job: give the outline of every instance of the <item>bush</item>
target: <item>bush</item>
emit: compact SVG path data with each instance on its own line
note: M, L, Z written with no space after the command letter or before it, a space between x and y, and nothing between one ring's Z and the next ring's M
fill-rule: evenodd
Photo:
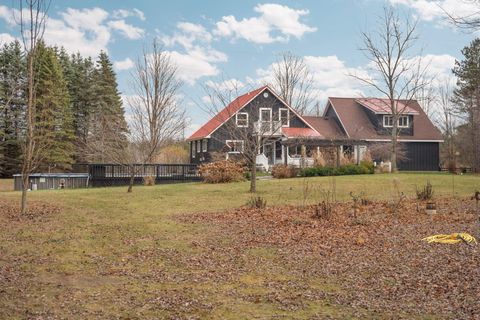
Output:
M298 173L298 171L294 166L284 165L275 165L272 169L272 176L279 179L296 177Z
M219 161L205 164L203 164L199 167L199 172L204 182L209 183L224 183L241 181L245 180L245 175L244 177L245 170L243 166L239 163L228 160Z
M434 190L433 192L433 187L429 181L427 181L427 183L422 189L418 189L416 186L416 195L418 200L429 200L433 198Z
M257 197L253 197L249 200L247 202L246 206L253 209L262 209L266 208L266 200L263 198L259 196Z
M314 167L302 169L299 175L303 177L322 176L331 176L346 175L369 174L373 173L373 164L367 163L362 163L359 165L349 164L338 167L339 168L333 167Z
M143 184L146 186L154 186L155 184L155 177L153 176L147 176L143 177Z

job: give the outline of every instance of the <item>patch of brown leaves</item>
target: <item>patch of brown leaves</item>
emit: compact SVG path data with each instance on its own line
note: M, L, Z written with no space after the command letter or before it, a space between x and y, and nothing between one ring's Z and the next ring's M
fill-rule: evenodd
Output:
M352 218L352 203L335 203L335 212L330 219L314 219L314 206L304 207L272 207L262 210L243 208L216 214L208 213L183 216L182 220L186 222L207 224L218 227L217 239L223 236L231 239L236 250L264 247L279 248L281 263L299 277L331 279L345 289L328 297L335 303L376 313L386 311L399 317L409 317L413 315L437 315L443 318L467 319L480 318L480 247L463 244L429 244L420 240L427 236L440 233L467 232L479 238L479 228L473 202L466 199L437 199L438 215L430 216L423 213L424 203L407 200L396 214L392 213L391 204L384 202L374 202L360 208L357 219Z
M20 212L20 199L13 201L13 199L0 199L0 216L6 217L11 220L30 220L40 218L47 215L57 214L60 212L60 208L50 203L37 201L29 201L27 208L27 213L23 215Z

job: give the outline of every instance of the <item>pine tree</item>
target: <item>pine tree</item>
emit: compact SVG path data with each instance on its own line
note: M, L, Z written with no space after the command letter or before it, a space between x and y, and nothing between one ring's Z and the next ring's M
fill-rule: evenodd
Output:
M120 150L126 148L128 144L127 136L128 128L125 118L125 113L117 86L116 76L111 63L106 53L102 51L99 56L96 69L93 76L94 89L92 97L93 104L89 118L89 134L87 144L90 144L91 160L104 162L110 160L108 154L111 153L116 153Z
M36 97L36 133L37 145L42 146L41 154L39 157L39 168L43 170L51 169L53 167L63 170L69 169L73 161L73 146L74 134L72 124L72 116L67 85L63 75L62 67L53 48L46 47L44 43L39 43L36 53L36 89L35 93Z
M24 127L23 115L25 111L25 85L26 69L25 60L20 43L16 41L4 45L0 50L0 176L8 177L16 173L20 173L21 159L21 144L22 134Z
M456 61L453 72L457 77L457 88L454 92L454 101L458 108L459 115L463 116L465 120L465 125L462 129L468 131L467 137L469 141L465 141L465 145L471 146L466 154L462 154L462 158L466 160L476 172L480 172L480 39L477 38L471 42L469 46L465 47L462 51L464 58L462 61Z

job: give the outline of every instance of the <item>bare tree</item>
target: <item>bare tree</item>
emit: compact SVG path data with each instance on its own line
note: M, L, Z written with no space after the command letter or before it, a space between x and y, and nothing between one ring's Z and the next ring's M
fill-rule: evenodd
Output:
M24 48L27 58L27 103L25 115L26 117L26 130L23 148L22 181L21 213L25 214L27 210L27 192L29 188L29 175L33 172L40 162L42 155L48 146L42 145L41 140L37 139L36 129L36 105L35 82L35 68L37 46L43 37L49 5L49 1L41 0L21 0L19 3L19 16L18 22L20 26L22 39Z
M463 16L458 15L452 12L449 12L445 9L440 6L440 8L444 11L451 23L458 27L467 31L473 32L477 31L480 27L480 2L476 1L469 1L463 0L464 2L468 2L473 4L477 6L478 10Z
M383 100L392 117L390 162L392 162L392 171L397 171L398 136L400 132L398 125L399 118L406 112L410 103L419 92L425 88L426 71L428 65L424 65L418 55L414 56L410 54L418 38L416 34L416 21L412 22L407 18L401 20L399 16L392 8L384 8L384 13L379 22L378 28L373 34L365 32L361 33L363 43L361 50L371 62L373 66L368 78L352 74L353 77L382 94L387 99Z
M224 141L217 141L225 145L225 153L228 158L236 158L245 162L250 171L250 192L256 193L257 157L263 157L263 148L271 148L274 140L278 138L284 119L278 113L274 112L265 114L263 118L260 114L260 108L275 110L274 106L278 106L279 101L271 95L260 96L249 104L249 107L256 112L249 112L249 116L239 119L235 117L240 106L238 98L241 94L238 86L233 84L227 89L212 84L203 87L208 97L209 102L201 108L217 120L219 125L223 124L219 130L224 130L224 133L219 136L229 136L229 142Z
M306 114L309 110L310 105L312 101L312 94L313 78L303 58L296 55L290 52L284 52L279 55L276 62L273 65L273 87L279 94L282 99L290 106L302 115Z
M438 126L439 126L443 133L445 144L444 142L444 147L446 152L446 156L449 166L455 162L454 137L455 133L455 129L457 125L457 117L455 114L455 107L452 102L453 95L453 91L448 80L447 79L438 89L438 101L441 112L441 115L436 122Z
M135 145L137 157L140 164L152 163L162 148L183 134L185 127L185 110L181 108L178 102L180 89L182 84L178 77L178 69L168 53L161 48L155 39L151 47L151 52L145 48L142 55L136 62L135 70L131 76L131 87L134 94L128 98L127 102L132 113L130 140ZM133 183L133 178L128 189L131 191Z
M132 192L134 181L138 173L143 170L146 164L155 162L155 157L160 153L160 149L172 143L182 135L185 127L185 112L178 103L178 96L182 83L178 80L177 67L168 54L159 47L158 42L154 40L150 51L145 47L141 57L137 60L134 73L132 72L130 86L134 94L126 99L131 113L127 146L122 136L116 134L114 130L105 130L111 133L111 137L103 137L89 143L89 154L96 156L101 155L102 160L129 168L129 181L128 192Z

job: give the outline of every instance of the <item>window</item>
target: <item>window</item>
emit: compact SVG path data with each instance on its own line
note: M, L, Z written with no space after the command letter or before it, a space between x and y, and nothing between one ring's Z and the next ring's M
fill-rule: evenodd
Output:
M402 115L398 117L397 126L397 127L402 128L408 128L409 126L409 119L408 115ZM384 115L383 118L383 126L386 127L393 127L393 115Z
M236 123L237 127L248 127L248 113L244 112L240 113L237 113L236 116Z
M279 120L283 128L284 127L288 127L289 125L289 110L285 108L280 108L279 111Z
M197 152L198 153L202 152L201 151L201 140L198 140L197 143L197 148L196 146Z
M205 152L207 152L208 148L207 150L208 145L208 141L207 139L203 139L202 145L203 147L202 151Z
M260 121L263 122L270 122L272 117L272 109L270 108L260 108Z
M194 141L191 142L192 150L192 158L195 158L196 150L196 142Z
M406 114L405 116L400 116L398 119L398 127L404 128L408 128L409 126L409 118Z
M386 127L393 127L393 116L391 115L384 115L383 118L383 126Z
M231 153L238 153L243 152L244 148L244 141L242 140L226 140L226 145L228 146L229 150L228 152Z

